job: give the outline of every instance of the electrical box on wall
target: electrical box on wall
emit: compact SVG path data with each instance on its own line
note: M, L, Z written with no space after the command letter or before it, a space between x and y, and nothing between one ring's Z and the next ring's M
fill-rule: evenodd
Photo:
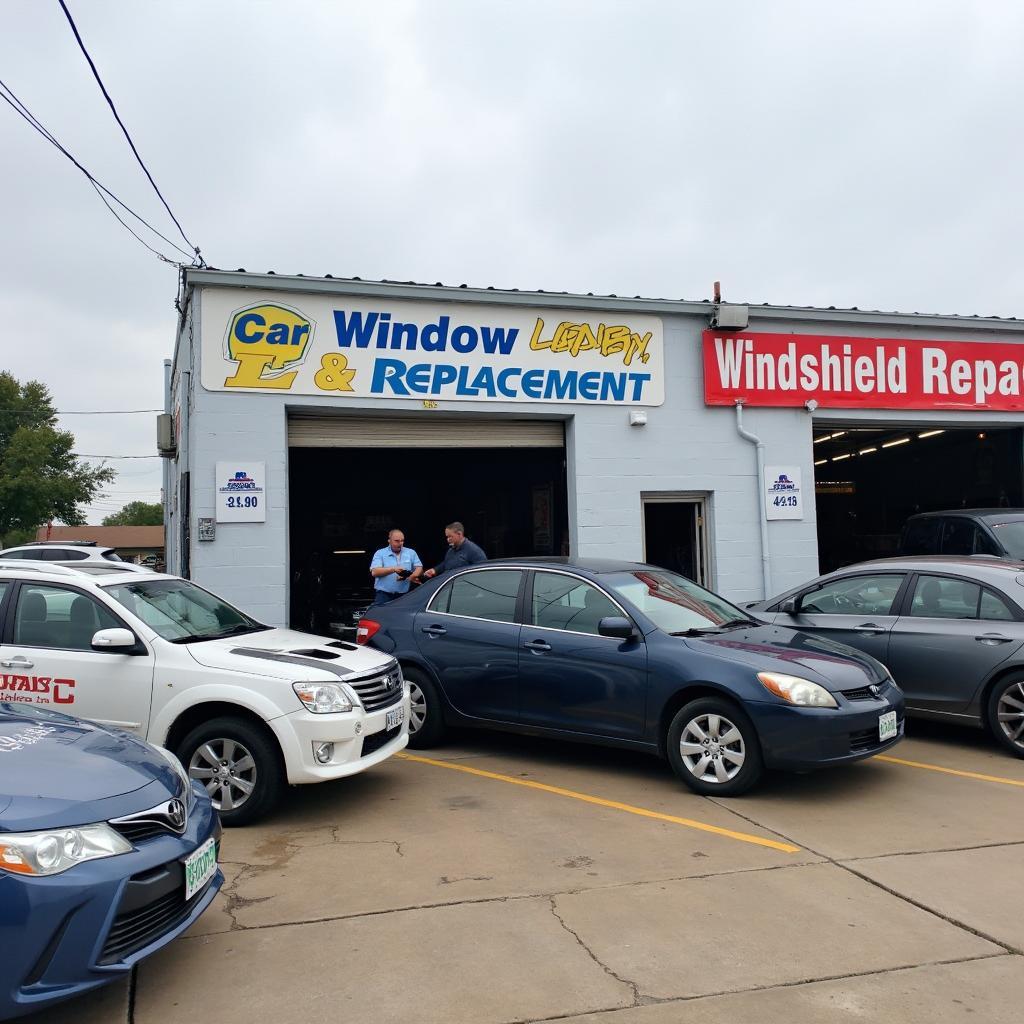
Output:
M175 456L177 447L174 439L173 420L172 415L164 413L157 416L157 449L160 456L170 457Z

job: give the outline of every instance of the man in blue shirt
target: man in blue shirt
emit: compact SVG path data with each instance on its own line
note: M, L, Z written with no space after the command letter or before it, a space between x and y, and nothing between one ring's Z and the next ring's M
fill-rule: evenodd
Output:
M435 568L428 569L424 574L425 578L430 578L441 575L459 568L485 561L487 557L484 551L476 544L465 537L465 529L462 523L456 521L448 525L445 529L445 535L449 548L441 564Z
M392 529L388 535L388 545L375 552L371 561L370 574L374 579L375 605L386 604L410 590L410 580L418 578L423 573L423 565L416 552L404 546L404 533L398 529Z

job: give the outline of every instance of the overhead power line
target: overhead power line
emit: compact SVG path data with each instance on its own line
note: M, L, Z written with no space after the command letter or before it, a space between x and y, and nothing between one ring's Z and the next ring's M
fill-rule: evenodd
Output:
M97 454L88 454L75 452L71 454L77 458L106 459L128 460L139 459L151 459L162 458L163 456L157 454L149 455L119 455Z
M75 415L116 415L162 413L164 409L154 408L152 409L118 410L54 410L53 414L58 416ZM0 413L6 414L13 413L37 416L39 410L9 409L0 409Z
M171 259L151 246L134 231L110 206L105 197L109 197L136 220L186 258L193 259L191 254L169 239L133 210L110 190L96 179L55 137L31 112L4 82L0 79L0 97L39 133L80 170L118 220L139 242L165 262L177 265L177 261Z
M136 159L167 212L185 241L193 250L200 265L205 265L200 250L187 236L142 159L132 138L121 118L101 78L95 63L87 50L70 12L64 0L58 0L73 32L76 40L91 69L93 74L114 117L122 131Z

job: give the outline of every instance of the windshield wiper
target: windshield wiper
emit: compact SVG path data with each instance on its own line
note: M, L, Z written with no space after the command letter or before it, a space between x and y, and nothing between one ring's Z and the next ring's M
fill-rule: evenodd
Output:
M721 624L718 628L723 629L728 629L751 625L761 625L762 623L755 619L745 618L737 618L729 620Z
M693 637L718 634L720 627L707 627L701 628L695 627L681 631L670 632L669 635L679 637Z
M270 629L271 627L259 624L237 624L224 631L213 634L193 634L173 639L170 643L181 644L216 640Z

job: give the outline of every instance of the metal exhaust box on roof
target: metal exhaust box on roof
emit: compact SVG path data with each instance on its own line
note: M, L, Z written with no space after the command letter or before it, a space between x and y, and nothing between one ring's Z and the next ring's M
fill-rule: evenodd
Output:
M715 309L712 315L710 324L713 329L746 329L749 322L749 309L748 305L720 304Z

